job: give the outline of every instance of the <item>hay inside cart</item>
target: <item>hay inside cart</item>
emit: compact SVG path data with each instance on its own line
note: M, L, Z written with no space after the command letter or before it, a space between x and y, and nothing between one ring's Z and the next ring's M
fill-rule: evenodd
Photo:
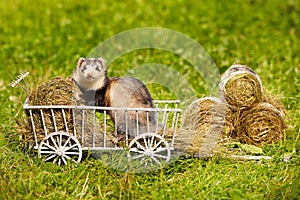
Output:
M87 150L101 152L108 152L119 151L126 152L126 159L131 162L144 166L159 166L170 160L172 151L174 147L175 136L178 129L178 123L181 111L178 100L156 100L154 103L154 108L121 108L107 107L85 106L63 106L59 105L45 106L29 106L26 100L24 107L25 112L28 117L28 123L30 130L30 137L32 137L34 142L34 147L38 152L38 156L47 161L61 165L70 162L80 163L83 151ZM113 121L108 115L109 112L114 114L115 119L121 119L116 116L123 114L123 125L124 131L120 133L117 127L121 125L118 120ZM146 113L146 123L139 122L139 115ZM149 117L150 113L155 114L156 122L150 122ZM116 142L116 138L120 138L119 135L122 134L121 140ZM135 128L131 129L133 123ZM135 117L132 118L133 112Z

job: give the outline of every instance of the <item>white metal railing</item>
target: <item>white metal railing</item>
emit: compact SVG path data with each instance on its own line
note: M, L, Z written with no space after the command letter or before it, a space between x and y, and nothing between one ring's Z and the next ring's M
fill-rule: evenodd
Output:
M131 108L109 107L87 106L78 106L74 105L68 106L53 105L31 106L26 101L24 105L24 110L28 113L29 121L32 127L33 137L35 141L35 148L38 148L39 142L38 138L45 137L49 134L49 125L54 132L63 131L74 136L79 140L82 145L83 150L88 149L95 150L106 149L104 150L113 149L121 149L118 145L109 143L109 136L116 136L118 133L118 127L120 123L118 120L118 115L124 114L125 120L125 143L128 147L130 137L131 139L133 135L138 135L144 132L151 132L160 134L163 137L167 136L169 138L170 146L173 147L178 120L181 109L178 108L180 102L177 100L155 100L153 103L155 108ZM135 133L129 133L129 126L134 122L129 120L129 114L135 113ZM146 121L143 131L139 121L139 115L146 112ZM152 111L155 115L156 120L155 123L155 128L151 127L150 117L149 116ZM50 116L52 124L47 124L45 117L45 111L52 116ZM58 127L58 112L62 120L63 129ZM115 120L114 122L109 118L107 116L108 112L112 112L114 116ZM71 113L72 122L68 121L66 117L66 113ZM101 135L102 144L97 144L100 135ZM37 130L37 122L40 122L39 130ZM97 111L100 113L101 117L96 116ZM34 119L34 116L39 118L38 120ZM87 120L91 120L91 122L87 122ZM93 129L88 131L87 129Z

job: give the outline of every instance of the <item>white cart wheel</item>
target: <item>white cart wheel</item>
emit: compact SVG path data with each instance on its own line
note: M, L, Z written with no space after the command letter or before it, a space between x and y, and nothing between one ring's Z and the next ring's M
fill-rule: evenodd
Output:
M161 167L162 165L170 160L170 156L171 154L169 146L166 140L160 135L153 133L144 133L135 137L130 143L128 147L129 147L129 161L135 163L134 167L149 167L149 169L157 167ZM135 168L139 171L141 169ZM136 169L132 168L132 171Z
M82 155L82 149L80 144L77 139L73 136L65 132L60 131L62 132L55 132L48 135L42 140L39 146L38 151L39 158L43 157L45 162L51 162L56 163L59 165L65 165L67 164L67 160L69 160L73 162L78 163L81 161Z

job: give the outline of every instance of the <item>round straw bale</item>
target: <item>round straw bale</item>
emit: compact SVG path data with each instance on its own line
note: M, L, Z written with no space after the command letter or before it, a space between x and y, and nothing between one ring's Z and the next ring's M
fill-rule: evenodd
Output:
M36 132L37 142L39 142L48 134L58 131L65 131L74 136L76 130L76 136L79 141L86 146L90 146L93 144L92 139L94 137L94 144L98 145L102 145L103 137L101 127L94 117L95 113L95 110L65 109L55 108L53 109L32 109L31 113L27 110L26 114L27 116L27 123L23 125L19 126L19 131L28 142L34 142L34 131ZM81 105L82 102L79 98L75 100L75 93L78 92L78 88L71 82L63 78L55 77L47 81L41 83L33 90L28 95L27 104L31 106L35 106L66 105L66 106L73 105ZM85 127L81 127L83 123ZM83 118L83 111L85 117Z
M74 94L75 88L73 83L63 78L58 77L54 77L48 81L43 82L38 85L33 91L29 93L28 100L28 105L73 105L74 103Z
M47 81L41 83L29 94L28 99L28 105L36 106L40 106L42 105L46 106L53 105L73 105L73 96L74 87L73 83L57 76ZM45 132L50 133L57 131L67 131L73 134L74 127L73 124L73 120L71 110L66 109L63 114L61 109L53 109L54 116L50 109L44 109L42 110L36 109L32 110L33 120L36 132L38 134L38 138L42 138L45 136ZM65 114L66 124L63 117ZM43 124L42 116L45 119ZM29 116L29 113L26 114Z
M240 140L248 144L259 146L265 143L270 144L270 143L280 141L283 137L283 131L286 127L284 120L284 114L274 106L269 103L260 103L254 107L249 110L244 111L241 115L240 120L236 128L237 130L237 134Z
M224 127L226 110L226 106L221 99L213 97L205 97L197 100L190 104L184 113L182 119L182 123L180 133L177 138L178 138L179 142L184 148L186 152L195 155L193 156L207 157L211 156L214 147L217 143L221 136Z
M276 108L282 113L285 115L287 113L283 103L282 102L280 97L272 94L270 92L266 91L265 91L263 95L263 102L268 103L272 105Z
M226 113L225 121L224 132L224 137L231 138L237 138L236 130L235 126L236 127L239 122L240 116L240 110L236 110L231 108L232 107L227 104L225 105L227 106Z
M254 73L252 69L242 65L233 65L223 75L219 84L219 87L221 98L229 104L234 109L249 109L257 104L262 101L262 84L260 79L258 75Z

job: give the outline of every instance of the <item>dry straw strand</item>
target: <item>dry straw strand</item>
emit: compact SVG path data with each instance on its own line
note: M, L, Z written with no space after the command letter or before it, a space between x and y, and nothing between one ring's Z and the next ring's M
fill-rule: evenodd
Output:
M262 101L262 84L260 79L258 75L254 73L251 69L245 66L241 65L233 65L223 75L219 84L220 91L221 97L224 101L226 101L228 105L235 109L247 109L252 107Z
M277 142L283 139L283 131L286 127L283 116L282 112L277 109L276 107L271 104L267 103L261 103L251 109L246 111L241 114L241 119L239 124L236 128L237 130L237 134L240 140L248 144L252 144L257 146L261 146L261 145L266 143L268 144Z
M99 122L94 120L95 111L64 109L64 111L59 108L56 109L36 109L32 110L32 117L37 138L36 137L38 143L48 134L58 131L65 131L72 135L75 135L74 129L76 131L76 137L83 145L90 146L94 144L99 146L103 146L103 128ZM81 105L81 101L75 100L75 95L79 90L72 82L60 77L55 77L47 81L41 83L33 90L28 95L28 105L36 106L43 105ZM33 125L31 122L31 115L27 109L23 120L27 123L20 123L17 129L20 134L25 138L24 142L28 142L30 143L35 142L33 131ZM84 126L84 130L82 130L82 113L85 112ZM112 142L106 145L112 146ZM43 123L42 118L43 118L45 123ZM94 143L92 140L94 138Z
M262 83L259 77L252 69L245 66L236 64L230 67L223 75L219 85L221 96L228 105L229 108L226 117L227 124L231 124L231 126L225 126L225 135L238 139L245 143L252 144L259 146L265 143L278 142L283 138L283 131L286 127L284 117L286 112L280 98L277 97L267 92L263 91Z
M182 118L182 123L178 137L179 142L184 148L186 152L192 154L197 157L209 157L212 155L214 148L219 141L222 136L225 121L226 105L219 98L213 97L205 97L207 98L202 98L195 101L187 108Z

